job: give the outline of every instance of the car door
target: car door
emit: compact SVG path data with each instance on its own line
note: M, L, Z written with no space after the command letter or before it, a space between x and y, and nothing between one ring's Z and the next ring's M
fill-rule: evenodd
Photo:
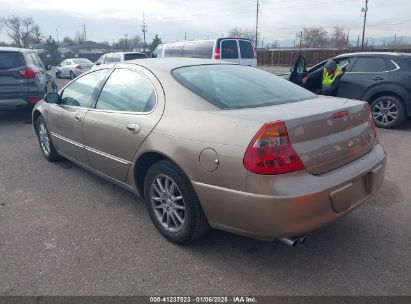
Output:
M306 62L305 57L302 55L300 55L297 60L294 66L291 70L291 72L289 80L294 83L299 85L302 83L302 79L307 75Z
M109 77L100 93L93 109L89 110L85 118L83 132L87 155L92 167L99 172L119 181L125 181L130 166L138 149L143 142L161 118L164 108L164 95L160 83L151 73L144 69L129 65L119 64Z
M99 83L106 75L108 70L104 69L91 72L80 77L65 87L60 93L60 100L58 104L49 104L47 111L47 122L53 143L58 151L63 153L67 156L83 164L88 165L88 161L86 156L83 139L83 119L91 105L92 97Z
M220 41L221 58L222 60L235 63L240 63L239 53L239 49L238 44L236 39L224 39Z
M248 66L257 67L257 61L255 57L253 46L252 47L251 41L247 40L243 40L242 39L238 40L240 52L240 64L243 65Z
M357 57L350 70L349 67L341 79L337 96L342 97L362 100L365 94L370 87L377 85L389 80L389 69L384 59L380 57L373 57Z

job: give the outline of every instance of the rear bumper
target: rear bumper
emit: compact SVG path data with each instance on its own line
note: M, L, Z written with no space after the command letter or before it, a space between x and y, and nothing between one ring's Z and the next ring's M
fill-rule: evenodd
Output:
M342 167L318 176L311 175L305 170L275 177L252 175L248 177L247 186L250 190L256 184L266 183L273 193L269 195L238 191L195 182L193 184L204 211L212 227L255 238L269 240L281 237L301 235L310 232L335 220L352 210L373 195L381 186L384 178L386 161L386 154L381 145L377 144L370 153ZM281 193L277 190L281 188Z
M33 105L37 103L38 101L44 97L44 92L40 92L40 93L22 97L22 96L16 97L18 96L14 97L11 96L7 98L5 97L1 97L0 100L0 109L2 108L19 107L23 107Z

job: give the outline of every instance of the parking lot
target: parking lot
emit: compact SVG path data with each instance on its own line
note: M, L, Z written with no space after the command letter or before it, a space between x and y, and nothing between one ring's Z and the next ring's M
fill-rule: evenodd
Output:
M212 295L216 294L229 295L370 295L411 295L411 196L410 192L411 170L410 154L411 148L411 120L397 130L378 130L379 137L388 154L386 179L382 188L375 196L349 215L330 225L312 233L303 248L290 248L279 242L262 242L219 231L212 231L205 237L188 246L177 246L165 240L155 229L151 223L143 203L132 194L92 174L68 161L49 163L42 156L31 124L30 111L5 111L0 114L0 295ZM66 80L58 80L58 88L62 87Z

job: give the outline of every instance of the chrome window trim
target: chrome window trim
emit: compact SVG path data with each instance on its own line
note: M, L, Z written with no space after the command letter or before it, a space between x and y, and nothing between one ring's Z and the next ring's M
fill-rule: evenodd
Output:
M378 73L388 73L390 72L399 70L400 68L396 62L392 60L390 60L396 67L396 68L392 70L388 70L375 72L346 72L345 74L349 73L356 74L360 74L358 73L365 74L369 74L373 73L371 74Z
M95 103L94 108L88 108L89 111L98 112L108 113L125 114L146 115L150 114L156 110L158 103L158 95L154 85L147 75L140 71L135 69L124 67L117 67L119 68L114 68L112 72L109 76L105 82L98 95L97 99ZM122 110L112 110L98 109L96 108L98 104L100 96L104 89L107 83L110 79L115 71L120 69L127 70L141 74L142 76L146 78L153 90L155 95L155 103L153 107L150 111L146 112L120 111Z
M77 142L64 137L53 132L50 132L52 136L78 147L97 154L105 157L123 164L127 165L131 165L133 163L131 162L117 157L107 153L105 153L101 151Z

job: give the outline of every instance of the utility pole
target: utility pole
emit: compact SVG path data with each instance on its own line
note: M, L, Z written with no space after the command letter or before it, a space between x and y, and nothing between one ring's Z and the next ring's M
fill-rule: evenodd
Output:
M365 7L363 7L361 11L364 12L364 22L363 26L362 41L361 50L363 50L364 46L365 30L366 25L366 21L368 9L368 1L370 0L365 0Z
M83 24L84 39L84 43L85 42L87 41L87 37L85 24Z
M255 46L257 50L258 47L258 27L259 11L259 0L257 0L256 11L256 21L255 38Z
M185 32L185 38L183 39L187 40L187 32Z
M146 48L146 37L147 27L148 27L145 22L145 16L143 12L143 24L141 26L143 35L144 47L144 51Z
M397 39L397 34L395 34L394 39L394 49L396 47Z
M56 27L56 32L57 42L59 45L59 35L58 30Z

